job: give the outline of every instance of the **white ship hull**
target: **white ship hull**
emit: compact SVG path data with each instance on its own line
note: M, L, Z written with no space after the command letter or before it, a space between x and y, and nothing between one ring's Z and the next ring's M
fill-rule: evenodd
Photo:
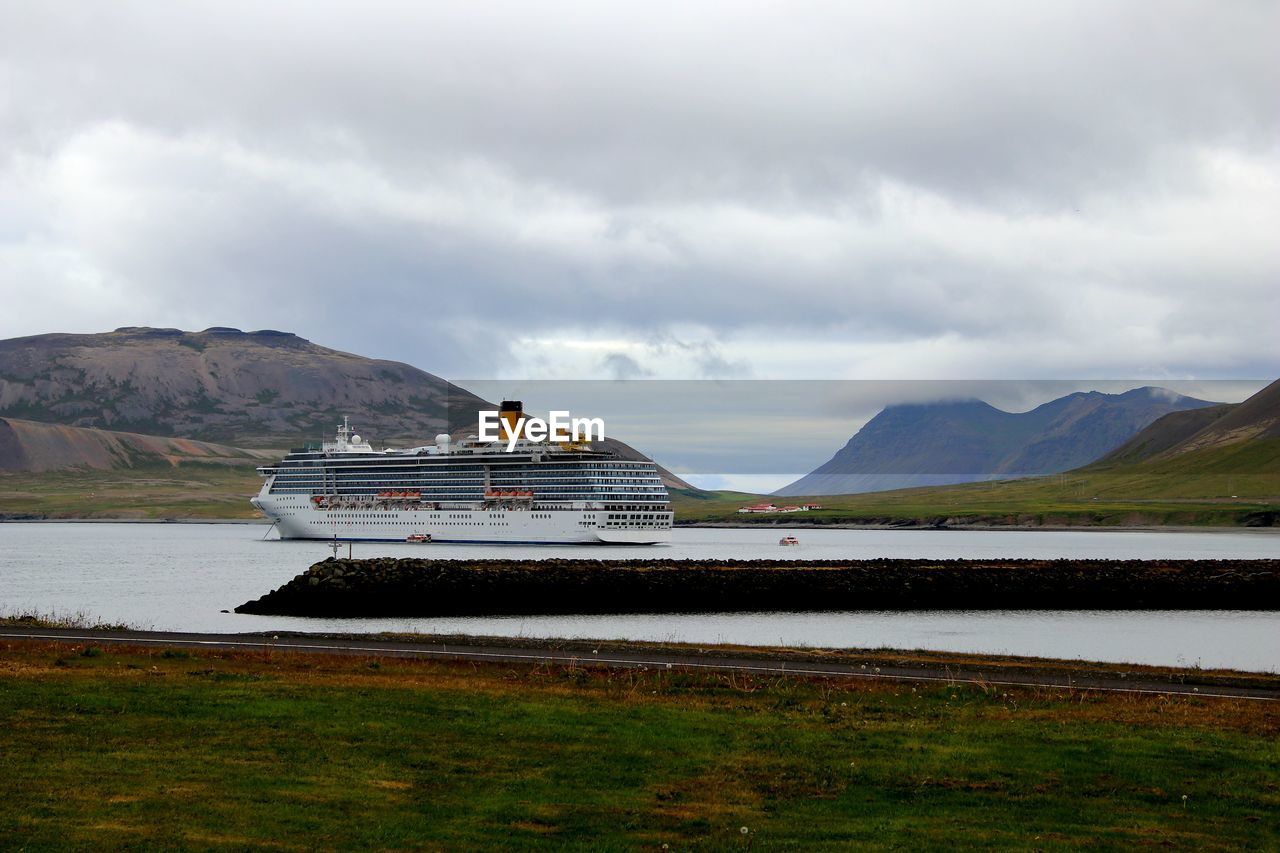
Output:
M653 544L667 541L673 520L668 494L653 461L628 459L578 443L542 442L512 438L505 442L468 439L455 445L447 434L437 435L435 445L378 451L352 433L345 417L334 441L292 450L277 464L258 468L266 480L252 503L274 522L281 538L319 540L515 544L579 544L602 543ZM517 436L522 403L504 400L501 414L512 436Z
M662 518L615 521L604 520L608 514L593 510L582 510L392 509L319 509L302 496L271 495L265 489L252 501L273 522L281 539L405 542L412 535L428 535L433 543L496 544L658 544L669 540L670 518L668 513L658 513Z

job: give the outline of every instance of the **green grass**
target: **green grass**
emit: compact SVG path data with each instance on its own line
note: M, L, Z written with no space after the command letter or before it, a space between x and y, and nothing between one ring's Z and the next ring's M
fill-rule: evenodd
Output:
M253 518L261 516L248 501L260 489L262 480L251 465L184 463L178 466L156 465L110 471L78 469L36 473L0 473L0 512L34 514L52 517L81 518L105 517L150 519L171 518Z
M1161 844L1265 848L1280 844L1274 817L1280 807L1280 711L1264 703L928 687L656 673L201 653L183 655L11 644L0 657L0 835L16 847L222 846L353 847L651 849L832 848L845 845L967 848Z
M943 519L993 524L1108 525L1117 526L1150 524L1237 525L1256 513L1280 511L1280 438L1266 440L1190 453L1159 462L1109 467L1092 467L1045 477L911 489L856 495L770 498L778 504L821 503L824 510L784 515L737 515L737 508L760 500L760 496L730 492L672 495L679 521L725 521L772 524L929 522Z

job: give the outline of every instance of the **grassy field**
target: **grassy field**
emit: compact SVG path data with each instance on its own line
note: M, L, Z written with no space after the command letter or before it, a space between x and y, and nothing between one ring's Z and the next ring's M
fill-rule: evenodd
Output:
M1280 710L1273 703L885 684L428 662L9 644L0 647L0 836L16 847L206 846L504 848L551 846L582 849L691 848L956 847L1168 844L1265 849L1280 844Z
M709 498L678 496L674 500L677 523L721 523L789 526L834 524L934 525L942 522L950 526L966 525L1082 527L1185 526L1241 526L1262 514L1280 511L1280 500L1221 499L1081 498L1073 494L1073 481L1051 482L1044 480L1029 484L1013 481L840 496L816 496L804 498L772 498L733 492L713 492ZM738 515L737 508L763 500L779 503L806 502L821 503L823 510L792 514ZM1081 486L1081 478L1075 481L1076 490Z
M100 517L151 519L176 518L253 518L261 516L247 501L261 488L262 481L252 466L237 466L191 463L175 466L163 465L117 470L70 470L36 473L0 473L0 512L31 514L53 517L89 518Z

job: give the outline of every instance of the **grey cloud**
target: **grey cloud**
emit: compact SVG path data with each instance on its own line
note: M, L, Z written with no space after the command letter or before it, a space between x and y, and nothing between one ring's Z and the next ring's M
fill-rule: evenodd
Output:
M340 5L197 3L162 9L143 3L90 7L57 3L11 10L7 49L15 82L55 97L42 108L13 109L6 124L38 138L44 129L118 117L166 132L223 132L259 147L280 144L295 152L365 151L403 179L417 171L424 151L505 162L530 179L579 186L612 200L712 196L856 198L868 172L889 174L910 183L1061 204L1084 187L1145 180L1152 153L1192 140L1207 145L1231 138L1265 151L1274 135L1275 64L1267 58L1278 13L1265 4L1210 8L1194 3L1005 3L890 8L880 4L800 4L790 10L708 4L694 11L662 3L633 13L602 6L487 4L484 10L376 2L357 15Z
M960 362L980 371L1217 372L1275 372L1280 258L1265 227L1280 215L1275 5L1144 2L869 4L579 6L570 4L368 5L209 3L49 4L6 5L0 19L0 290L32 289L68 303L66 311L18 307L0 333L46 332L53 316L89 329L139 324L289 328L330 345L413 361L442 374L557 368L517 350L514 335L596 334L635 342L703 377L750 376L785 348L813 352L808 370L829 369L836 346L862 345L865 362L943 371ZM705 336L681 351L679 325L696 324ZM591 368L617 372L607 356Z

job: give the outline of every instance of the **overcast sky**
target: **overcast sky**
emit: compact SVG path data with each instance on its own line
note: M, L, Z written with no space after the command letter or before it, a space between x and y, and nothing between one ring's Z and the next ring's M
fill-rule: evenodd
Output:
M800 378L1273 377L1280 374L1280 50L1280 4L1266 2L744 3L127 3L0 3L0 337L140 325L285 329L338 349L402 360L447 377L711 377Z

